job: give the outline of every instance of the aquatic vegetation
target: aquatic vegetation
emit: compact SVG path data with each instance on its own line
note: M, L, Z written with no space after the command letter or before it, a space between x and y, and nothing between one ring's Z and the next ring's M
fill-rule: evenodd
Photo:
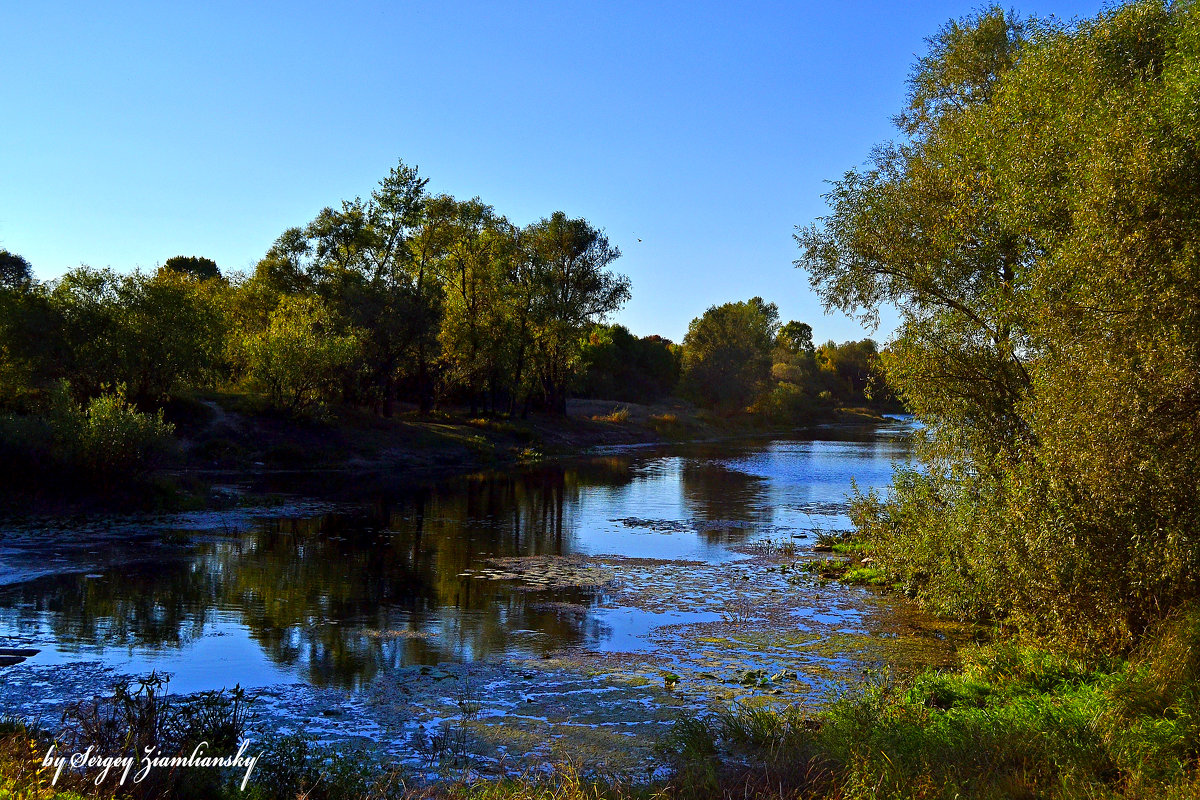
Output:
M797 544L789 538L773 538L769 537L764 539L755 541L747 545L746 549L754 554L769 557L793 558L797 552Z
M675 533L692 532L695 528L693 523L676 520L646 519L635 517L611 519L610 521L618 522L627 527L645 529L660 532Z
M269 736L257 744L262 754L256 767L254 777L244 793L231 786L215 798L244 798L248 800L291 800L298 797L307 800L398 800L412 796L412 776L407 770L387 761L371 751L360 748L336 748L315 743L311 737L297 734Z
M464 571L458 576L497 581L513 581L533 589L600 588L611 582L613 578L612 572L586 562L580 557L558 556L530 556L488 559L488 567Z

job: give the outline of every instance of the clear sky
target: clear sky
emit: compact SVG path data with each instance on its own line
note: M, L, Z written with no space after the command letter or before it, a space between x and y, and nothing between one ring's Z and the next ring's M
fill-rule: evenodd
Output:
M0 9L0 246L28 257L43 280L83 263L122 270L152 268L174 254L208 256L226 270L250 270L284 228L306 223L323 207L369 192L399 159L419 166L432 191L480 197L520 225L561 210L601 226L625 254L615 265L633 280L633 299L616 318L640 335L658 333L680 340L690 319L711 305L758 295L778 303L783 318L810 322L818 340L860 338L862 329L841 316L825 316L794 261L793 229L823 214L825 181L864 161L872 145L892 136L890 118L901 107L906 76L927 35L977 6L965 2L689 3L216 2L64 3L2 1ZM1017 11L1069 19L1098 12L1098 2L1035 0Z

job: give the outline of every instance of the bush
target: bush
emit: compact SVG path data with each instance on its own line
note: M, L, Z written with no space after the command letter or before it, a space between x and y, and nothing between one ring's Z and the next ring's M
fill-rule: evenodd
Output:
M249 336L243 342L250 380L265 390L272 404L279 409L294 415L315 406L328 396L357 352L358 340L351 334L340 335L331 330L332 320L318 299L308 297L285 297L271 314L267 329Z
M161 410L152 415L139 412L120 395L102 395L91 400L77 418L74 441L66 441L71 460L78 466L91 474L110 479L134 477L144 473L152 467L159 456L167 452L172 442L173 426L165 422Z
M787 382L779 382L756 402L753 410L774 423L782 425L802 423L812 417L812 402L797 385Z
M42 415L11 415L0 418L0 456L10 480L19 483L67 477L102 488L110 488L120 483L146 476L174 446L174 427L163 419L161 410L152 415L139 411L123 397L123 386L93 398L83 405L73 399L65 381L53 393L48 410Z
M76 404L69 396L68 387L64 384L55 395L49 417L50 426L54 437L55 461L101 485L108 485L142 476L152 469L173 445L174 426L164 421L161 410L152 415L140 412L124 398L124 386L90 399L85 405Z
M54 450L54 432L48 420L44 416L8 414L0 417L0 467L9 481L20 481L34 474L41 474L51 469Z

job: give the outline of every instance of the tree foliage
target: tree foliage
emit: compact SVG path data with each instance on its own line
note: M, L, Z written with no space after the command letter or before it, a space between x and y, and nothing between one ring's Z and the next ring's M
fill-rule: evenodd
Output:
M300 412L315 405L332 394L340 372L352 362L358 346L356 336L337 333L329 315L318 298L289 295L271 314L267 329L250 336L245 345L250 380L261 386L275 406L290 413Z
M1065 632L1099 643L1128 643L1162 614L1197 594L1200 562L1200 472L1194 455L1200 445L1200 209L1194 189L1200 179L1200 14L1193 3L1135 2L1074 25L1038 20L1019 22L996 7L942 29L914 70L898 142L879 147L866 168L846 173L828 196L831 214L797 235L814 286L829 306L872 318L884 303L899 308L902 323L881 360L890 384L928 426L923 471L900 476L889 499L865 498L856 510L857 523L881 544L881 559L911 590L940 608L1017 620L1035 629Z
M638 338L622 325L597 325L588 333L581 355L581 367L578 386L581 393L590 397L644 403L662 398L674 391L678 383L680 371L679 348L669 340L655 335Z
M24 257L4 249L0 249L0 290L19 290L27 288L32 281L32 267Z
M621 254L602 232L583 219L572 219L560 211L528 227L523 233L523 244L531 249L532 281L536 290L530 307L534 346L532 362L546 407L564 413L567 391L579 360L582 336L589 326L604 319L630 298L630 285L627 278L607 269Z
M748 301L727 303L711 307L700 317L693 320L684 339L684 356L682 370L682 384L684 391L703 404L726 410L744 409L764 387L771 374L771 354L779 326L777 305L756 297Z
M191 256L174 256L165 261L161 269L192 277L197 280L222 280L223 276L216 262L205 257Z

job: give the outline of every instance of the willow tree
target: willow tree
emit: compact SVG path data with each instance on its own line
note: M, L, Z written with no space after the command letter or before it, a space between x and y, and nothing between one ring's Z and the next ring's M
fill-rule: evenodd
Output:
M860 498L855 521L878 544L881 562L914 593L943 610L1007 619L1105 646L1129 644L1156 618L1200 593L1200 374L1200 143L1200 16L1192 3L1140 2L1117 7L1075 25L1035 20L1021 23L995 8L941 29L914 70L898 141L878 147L868 165L834 182L828 216L797 234L804 266L827 306L874 319L886 303L899 309L901 323L882 359L889 383L927 425L923 470L900 474L889 498Z
M473 414L477 410L499 368L506 345L504 303L506 263L513 245L510 224L477 197L466 201L451 201L447 208L446 226L447 235L440 263L441 284L445 295L445 315L439 335L445 367L445 379L465 392Z

